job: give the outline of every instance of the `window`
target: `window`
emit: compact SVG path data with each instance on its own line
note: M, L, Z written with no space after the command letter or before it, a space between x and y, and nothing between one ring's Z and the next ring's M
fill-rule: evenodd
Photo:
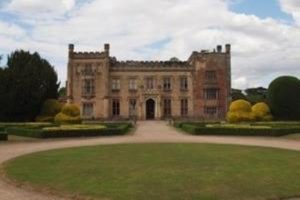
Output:
M217 79L216 75L216 71L206 71L205 74L205 79L209 81L213 81Z
M211 100L213 100L218 99L218 95L219 91L218 89L205 89L204 92L204 99Z
M208 115L213 115L217 114L217 107L205 107L204 109L204 113Z
M129 79L129 90L137 90L137 80L135 79Z
M170 117L171 115L171 99L169 98L167 98L163 100L163 109L164 117Z
M112 90L120 90L120 79L112 79L112 84L111 82L112 86L111 84Z
M188 81L187 77L181 77L180 80L180 89L183 90L188 90Z
M154 89L154 82L153 78L146 78L146 89Z
M95 90L94 81L93 79L84 79L83 82L83 90L82 95L85 96L93 96L95 94Z
M169 77L167 77L163 79L163 89L166 91L171 90L171 78Z
M112 115L115 116L119 116L120 114L120 100L118 99L113 99L112 102Z
M186 97L185 99L181 99L181 116L187 116L188 114L188 100Z
M92 117L93 115L93 103L84 103L83 106L83 110L82 108L83 114L83 116L86 117Z
M129 116L136 116L137 112L136 114L136 110L137 100L135 99L129 99Z
M88 76L92 76L93 74L92 65L90 64L86 64L84 67L83 71L82 72L83 75Z

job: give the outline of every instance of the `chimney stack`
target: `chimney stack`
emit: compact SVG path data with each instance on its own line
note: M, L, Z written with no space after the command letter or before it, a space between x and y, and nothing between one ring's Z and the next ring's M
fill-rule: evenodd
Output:
M69 44L69 57L72 57L72 55L74 52L74 44Z
M222 53L222 45L218 45L217 48L217 53Z
M110 46L107 42L105 45L104 43L104 48L105 52L109 54Z
M226 53L230 54L228 53L231 53L231 45L230 44L227 44L225 45Z

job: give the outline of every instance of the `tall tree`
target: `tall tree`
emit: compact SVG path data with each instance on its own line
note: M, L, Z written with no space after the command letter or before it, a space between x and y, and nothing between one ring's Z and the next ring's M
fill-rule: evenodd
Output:
M245 90L246 95L248 100L249 101L253 104L255 104L261 102L267 102L267 97L268 89L267 89L263 87L258 87L254 88L249 88Z
M8 56L7 67L2 76L6 77L3 80L5 88L2 88L2 92L4 92L2 105L3 109L0 114L3 121L31 121L37 116L43 103L46 99L58 97L58 93L59 83L57 83L57 75L53 67L49 63L48 61L40 57L39 53L31 53L27 51L20 50L14 52Z

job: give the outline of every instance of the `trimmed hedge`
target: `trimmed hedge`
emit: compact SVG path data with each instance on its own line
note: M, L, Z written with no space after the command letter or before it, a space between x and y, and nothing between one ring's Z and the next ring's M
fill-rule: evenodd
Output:
M238 127L223 127L221 126L217 127L213 127L199 126L195 124L190 124L186 123L185 125L184 123L180 125L181 129L191 134L196 135L220 135L241 136L282 136L295 133L300 133L300 126L284 126L280 127L278 126L272 127L260 126Z
M8 137L6 132L2 132L1 130L0 135L0 141L5 141L9 138Z
M106 127L101 129L92 127L89 129L81 129L59 130L45 130L41 129L21 128L16 127L8 128L6 132L10 135L14 135L26 137L43 138L54 138L75 137L83 137L102 136L106 136L123 135L127 133L131 126L130 122L124 124L114 125L108 124L103 124L107 126Z

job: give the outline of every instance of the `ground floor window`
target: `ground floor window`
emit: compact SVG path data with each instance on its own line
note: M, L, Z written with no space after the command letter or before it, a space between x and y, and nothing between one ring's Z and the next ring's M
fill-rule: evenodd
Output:
M120 114L120 100L118 99L113 99L112 102L112 115L115 116L119 116Z
M129 116L132 116L130 117L135 116L136 116L137 112L136 114L136 110L137 100L135 99L129 99Z
M93 115L93 103L83 103L83 110L82 108L83 117L92 117Z
M181 116L187 116L188 114L188 100L186 97L185 99L181 99Z
M217 107L212 107L214 106L210 107L205 107L204 109L204 113L208 115L216 115L217 113Z
M171 115L171 99L169 98L167 98L163 100L163 111L164 117L170 117Z

